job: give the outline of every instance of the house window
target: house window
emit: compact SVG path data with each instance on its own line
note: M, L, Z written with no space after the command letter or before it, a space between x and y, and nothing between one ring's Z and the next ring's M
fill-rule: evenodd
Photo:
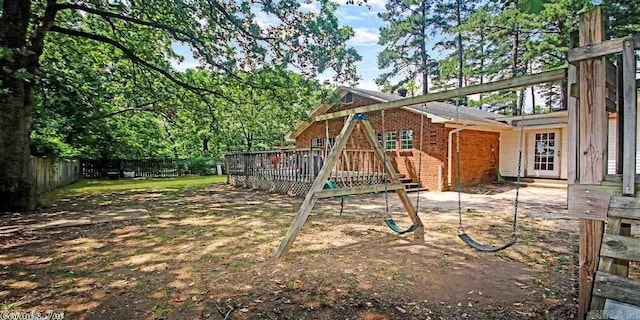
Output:
M386 132L385 135L385 150L396 150L397 146L397 132L393 131L389 132Z
M336 138L334 137L329 137L328 140L328 148L330 149L334 147L335 145Z
M313 138L312 141L312 147L315 148L320 148L324 147L324 139L322 138Z
M381 132L377 132L376 134L378 142L378 143L381 147L383 144L383 136Z
M353 94L354 93L348 92L342 97L341 101L343 105L347 105L352 104L354 99Z
M413 130L403 130L401 131L400 132L400 142L401 150L409 150L413 148Z

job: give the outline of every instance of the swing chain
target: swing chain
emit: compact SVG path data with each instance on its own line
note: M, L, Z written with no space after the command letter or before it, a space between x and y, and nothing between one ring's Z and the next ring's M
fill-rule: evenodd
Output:
M517 169L516 188L516 194L514 202L514 216L512 228L512 234L514 239L517 239L516 233L517 229L517 216L519 205L519 197L521 177L522 161L523 156L524 126L524 120L523 103L521 103L519 111L521 116L520 122L519 153L518 165Z
M459 135L460 137L459 119L459 106L460 102L459 99L456 99L456 131L457 129L456 136L456 185L458 208L459 224L457 232L460 234L465 233L465 230L462 219L462 211L461 192L460 181L461 183L460 170L461 167L460 162L460 142Z
M419 148L418 175L418 188L416 196L416 213L420 212L419 211L420 197L420 190L422 187L421 181L422 161L423 146L424 126L424 114L421 113L420 136L419 142L420 144ZM427 108L425 104L423 104L423 108Z

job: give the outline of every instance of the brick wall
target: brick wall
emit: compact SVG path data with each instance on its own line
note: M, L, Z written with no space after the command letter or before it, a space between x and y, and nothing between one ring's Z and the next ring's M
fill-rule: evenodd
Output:
M471 130L464 130L460 132L460 174L461 186L471 185L486 182L497 181L499 146L500 133L496 132L491 132ZM452 135L452 189L455 189L456 185L457 166L456 163L456 138L457 132Z
M393 151L387 151L387 155L397 172L415 181L421 181L421 187L434 191L447 190L447 177L448 171L447 162L448 132L453 129L445 128L444 124L433 124L425 115L421 176L418 180L418 165L420 158L420 124L421 118L419 114L401 109L385 110L385 130L398 132L397 148ZM461 133L461 147L462 185L468 185L490 180L494 181L497 170L499 150L499 133L465 130ZM312 138L325 138L325 121L314 123L296 138L296 147L310 147ZM347 149L367 149L371 148L358 124L347 143ZM409 150L400 150L400 130L413 130L413 148ZM344 124L344 118L328 120L329 137L337 137ZM372 125L376 132L382 132L381 112L372 112L367 114ZM376 103L377 101L354 95L354 103L345 108L351 108ZM455 186L455 158L453 158L452 182ZM455 141L453 156L455 157Z
M388 158L398 173L402 174L415 181L421 180L421 186L430 190L439 191L446 189L446 159L447 137L443 124L433 124L426 116L424 119L423 150L421 179L418 179L418 175L420 132L420 116L415 113L400 109L385 111L385 131L396 131L398 135L397 147L395 151L387 151ZM325 121L313 124L296 138L296 147L310 147L312 138L325 138ZM370 149L371 147L365 137L359 125L355 129L347 143L347 149ZM400 143L399 138L400 130L413 130L413 148L409 150L400 150ZM328 120L329 137L337 137L344 124L344 118ZM381 112L368 113L370 123L377 132L382 132ZM354 104L366 105L376 102L365 98L355 96ZM352 105L348 107L356 107Z

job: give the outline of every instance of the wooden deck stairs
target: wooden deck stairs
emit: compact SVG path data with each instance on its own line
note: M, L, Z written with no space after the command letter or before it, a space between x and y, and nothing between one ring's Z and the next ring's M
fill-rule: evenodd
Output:
M398 174L400 179L400 182L404 185L406 192L411 193L411 192L424 191L428 191L428 189L424 188L420 188L419 183L407 177L403 174Z

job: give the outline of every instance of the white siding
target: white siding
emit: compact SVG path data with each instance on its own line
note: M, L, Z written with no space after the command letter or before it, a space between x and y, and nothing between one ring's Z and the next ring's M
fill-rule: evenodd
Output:
M500 145L500 150L499 169L502 176L513 177L517 176L517 170L519 143L519 138L520 132L517 130L501 130ZM561 127L554 130L560 130L560 139L557 141L558 145L558 152L560 152L560 170L559 174L561 179L567 179L567 154L565 149L568 144L568 131L567 127ZM526 168L529 157L527 143L530 133L525 130L525 141L522 168L522 176L527 176Z
M563 127L561 131L561 138L559 147L560 157L560 178L563 179L567 179L567 157L568 135L568 127Z
M608 150L608 174L615 174L616 158L617 153L616 151L617 141L616 132L616 119L609 119L609 123ZM640 130L636 130L636 173L640 175ZM640 125L640 113L637 113L637 125Z
M617 147L616 139L617 141L616 134L616 119L609 119L608 126L608 150L607 155L608 159L607 164L607 174L616 174L616 145Z
M518 154L520 138L520 132L515 130L501 130L500 143L499 170L501 175L511 177L517 176L517 172ZM523 158L523 168L526 167L524 162L525 162Z

